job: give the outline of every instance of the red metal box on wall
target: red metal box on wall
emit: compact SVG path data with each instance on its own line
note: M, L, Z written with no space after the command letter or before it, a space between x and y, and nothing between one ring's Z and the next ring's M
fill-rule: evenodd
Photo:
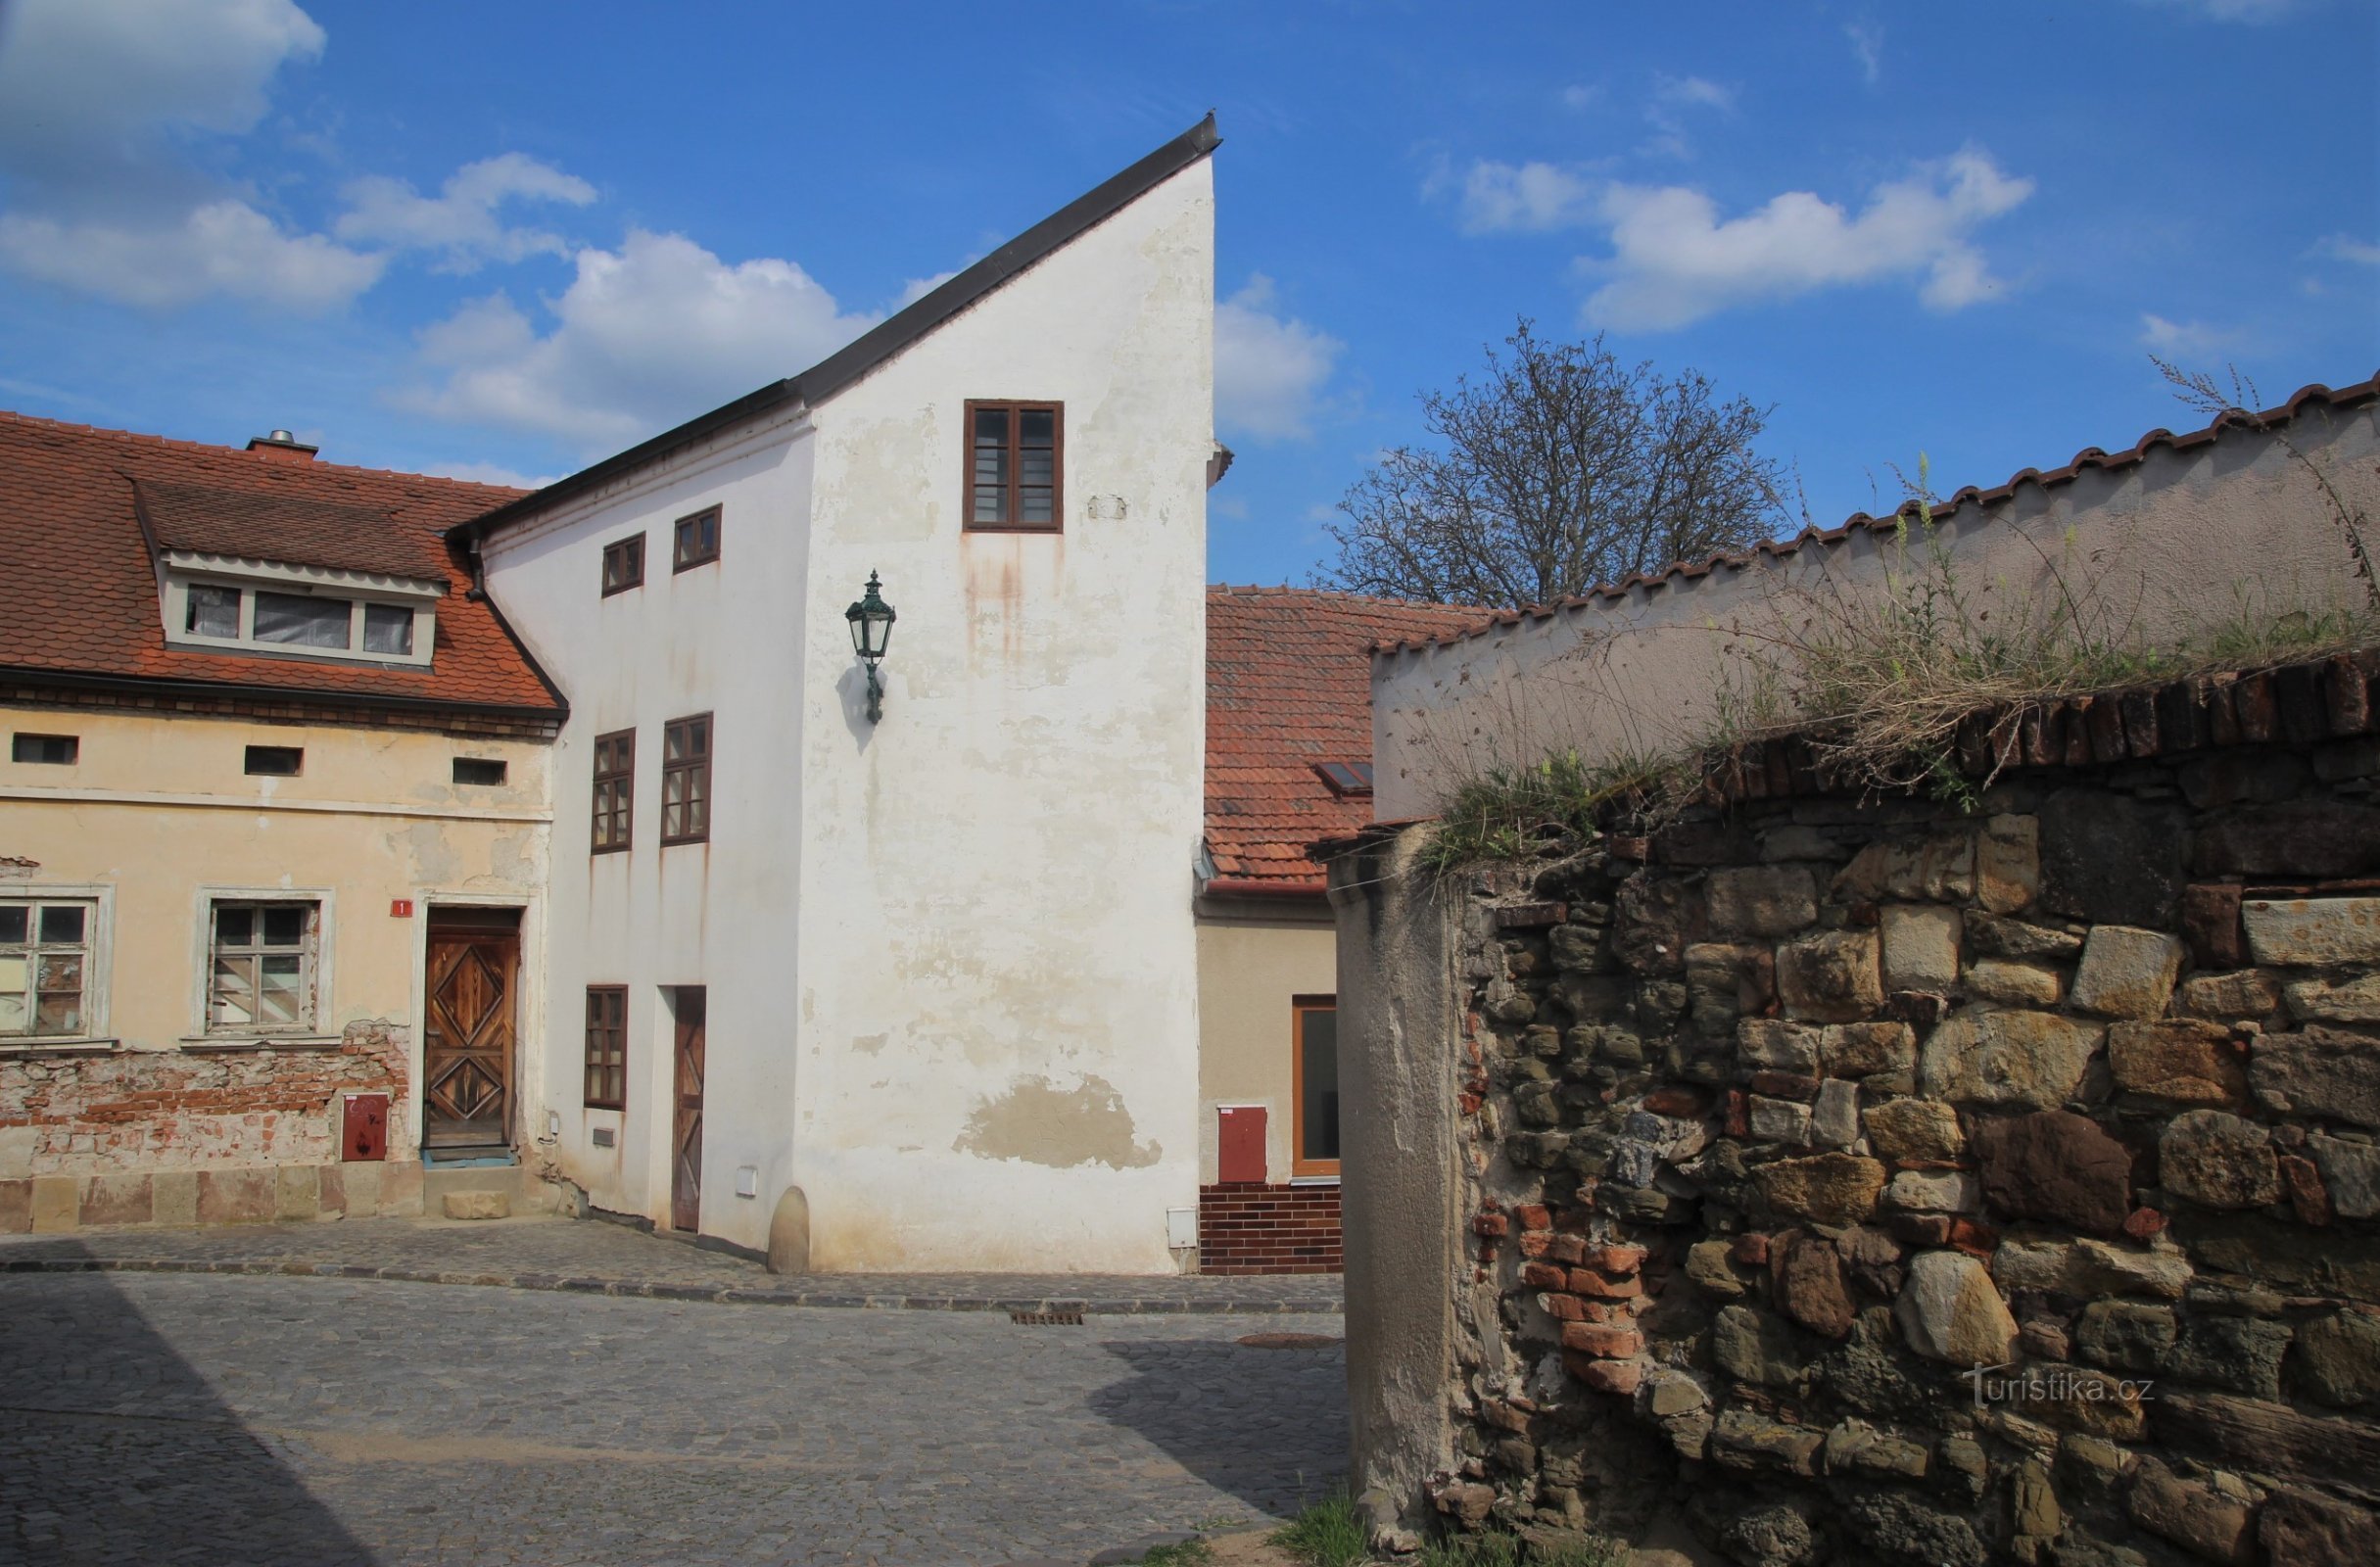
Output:
M342 1140L343 1158L348 1163L386 1160L389 1096L383 1092L347 1095L344 1101Z
M1218 1181L1224 1183L1262 1183L1267 1175L1265 1149L1267 1117L1265 1108L1259 1106L1227 1106L1218 1108Z

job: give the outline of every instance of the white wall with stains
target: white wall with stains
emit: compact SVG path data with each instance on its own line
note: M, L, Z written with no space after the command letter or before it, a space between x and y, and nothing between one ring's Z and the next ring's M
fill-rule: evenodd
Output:
M777 1198L793 1185L807 1196L814 1268L1170 1270L1166 1210L1196 1205L1198 1022L1191 878L1203 819L1205 467L1212 449L1213 189L1203 159L1151 190L813 409L761 417L497 534L485 549L489 590L574 704L554 758L554 873L546 962L555 1010L545 1077L563 1127L553 1157L600 1208L669 1217L670 986L707 986L709 1056L701 1229L741 1246L764 1247ZM1049 534L968 533L959 525L967 400L1062 401L1064 528ZM659 846L660 728L668 718L715 713L715 802L709 843ZM625 1112L585 1110L578 1092L586 985L629 986L630 1088ZM589 854L594 736L633 726L638 734L635 846L625 854ZM842 613L874 569L896 609L882 723L871 726ZM671 521L712 502L724 506L721 563L672 576ZM645 586L608 598L598 593L602 546L640 528L647 534ZM739 1166L756 1170L754 1197L735 1195Z

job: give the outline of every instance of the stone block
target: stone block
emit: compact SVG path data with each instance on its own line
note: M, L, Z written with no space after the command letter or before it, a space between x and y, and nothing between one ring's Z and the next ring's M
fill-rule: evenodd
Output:
M1850 850L1812 827L1787 824L1770 829L1760 835L1760 854L1765 862L1810 861L1837 862L1847 858Z
M1708 1039L1728 1039L1734 1034L1738 1018L1760 1016L1770 1009L1775 996L1774 961L1769 947L1698 943L1687 949L1685 969L1690 1013L1698 1032Z
M2205 1561L2250 1567L2255 1554L2253 1510L2244 1500L2218 1493L2200 1482L2181 1480L2154 1456L2141 1457L2126 1503L2129 1517L2145 1531L2181 1546Z
M2174 1214L2172 1231L2199 1265L2211 1272L2245 1274L2270 1288L2300 1295L2321 1295L2369 1304L2380 1304L2380 1240L2359 1234L2309 1230L2291 1224L2276 1224L2264 1213L2187 1211Z
M2306 1152L2315 1165L2332 1210L2339 1216L2353 1218L2380 1217L2380 1146L2316 1134L2307 1139Z
M1811 1108L1809 1140L1817 1146L1844 1149L1856 1141L1860 1133L1859 1089L1855 1083L1838 1078L1831 1078L1821 1084L1816 1102Z
M1798 1380L1805 1369L1795 1338L1785 1322L1766 1312L1744 1306L1731 1306L1721 1308L1713 1320L1711 1338L1713 1360L1723 1373L1738 1381L1761 1386L1785 1387Z
M2192 809L2207 810L2242 803L2269 804L2293 798L2304 786L2309 772L2304 761L2286 751L2244 747L2216 751L2176 769L2175 782Z
M2284 1490L2269 1495L2258 1518L2258 1539L2267 1562L2292 1567L2366 1567L2380 1560L2380 1518L2371 1509L2311 1493Z
M2263 1020L2280 1011L2284 1000L2279 982L2261 971L2250 969L2227 973L2195 975L2183 981L2179 991L2182 1010L2196 1017L2214 1020Z
M2038 1424L2115 1441L2137 1441L2147 1427L2139 1388L2128 1378L2118 1378L2094 1369L2072 1364L2045 1363L2026 1367L2021 1381L2023 1415Z
M1814 1477L1825 1439L1823 1433L1782 1424L1738 1405L1722 1411L1711 1434L1709 1448L1711 1461L1719 1467L1740 1471L1765 1471Z
M1889 1480L1921 1480L1928 1470L1929 1454L1925 1448L1880 1432L1862 1420L1843 1420L1829 1431L1824 1448L1827 1471L1833 1475L1864 1476Z
M1737 1274L1730 1258L1731 1246L1728 1241L1715 1239L1696 1243L1689 1248L1684 1269L1689 1280L1707 1293L1722 1299L1738 1299L1745 1293L1746 1285Z
M1942 1567L1984 1567L1991 1554L1970 1522L1898 1492L1880 1490L1850 1496L1840 1511L1851 1532L1872 1552L1863 1559Z
M2380 897L2249 899L2243 904L2242 917L2251 953L2258 964L2315 967L2368 965L2380 961Z
M1965 923L1965 935L1972 950L1979 956L2016 961L2070 961L2081 951L2082 937L2066 931L1982 913L1971 912Z
M2171 1307L2114 1301L2097 1301L2084 1306L2073 1339L2082 1357L2096 1365L2140 1376L2162 1375L2178 1340L2179 1328Z
M77 1228L81 1178L70 1175L33 1176L31 1183L31 1230L35 1233L68 1233Z
M1898 839L1876 842L1861 850L1834 878L1832 894L1840 901L1878 902L1889 899L1962 903L1975 894L1975 839L1967 831L1953 831L1916 840Z
M1737 1023L1737 1042L1738 1058L1748 1066L1815 1074L1819 1065L1819 1031L1815 1026L1770 1019L1748 1019Z
M1962 1367L2000 1365L2010 1360L2018 1328L1984 1265L1961 1252L1929 1250L1910 1258L1906 1284L1895 1306L1895 1317L1910 1348L1924 1355Z
M2288 984L2284 993L2290 1015L2301 1021L2369 1023L2380 1022L2380 973L2339 982L2313 977Z
M2334 1485L2361 1491L2380 1470L2380 1430L2357 1419L2304 1415L2281 1405L2223 1395L2161 1390L2151 1403L2155 1438L2168 1448L2293 1484ZM2274 1557L2295 1567L2304 1558Z
M1936 905L1888 905L1880 912L1882 981L1888 989L1943 992L1952 989L1959 977L1962 921L1959 909Z
M2071 990L2072 1004L2086 1011L2117 1018L2153 1019L2165 1013L2185 953L2180 940L2161 931L2112 925L2095 926L2086 941Z
M320 1193L318 1165L281 1165L275 1169L275 1218L281 1220L300 1220L315 1218L320 1214Z
M1926 1095L1961 1104L2057 1109L2075 1094L2103 1030L2095 1024L2047 1013L2014 1011L1977 1013L1969 1011L1945 1019L1927 1039L1920 1056L1919 1082Z
M1748 1100L1749 1137L1757 1140L1805 1145L1810 1141L1811 1113L1808 1105L1754 1095Z
M1977 1118L1972 1138L1983 1194L1997 1212L2011 1217L2039 1219L2086 1233L2110 1237L2119 1234L2130 1211L2131 1160L2128 1150L2094 1121L2065 1111L2045 1111L2018 1116Z
M1782 1161L1759 1167L1754 1180L1769 1208L1777 1211L1834 1225L1854 1224L1872 1215L1885 1182L1885 1169L1880 1162L1837 1152L1802 1159Z
M1882 1199L1887 1207L1916 1212L1970 1213L1980 1208L1980 1192L1973 1173L1954 1170L1905 1170L1893 1176Z
M1972 964L1964 977L1963 988L1975 999L2012 1007L2046 1008L2057 1006L2064 993L2064 978L2057 971L2023 963L1986 959Z
M2253 1045L2248 1077L2258 1100L2269 1111L2296 1117L2322 1116L2380 1128L2380 1040L2309 1023L2299 1033L2261 1036Z
M2182 906L2182 933L2189 946L2196 966L2205 969L2235 970L2248 962L2248 949L2241 924L2243 889L2238 883L2205 883L2186 886Z
M2339 1408L2361 1407L2380 1396L2380 1316L2358 1311L2343 1311L2306 1321L2297 1330L2288 1367L2294 1383L2314 1401Z
M2066 1260L2064 1283L2065 1292L2087 1298L2108 1295L2137 1295L2169 1300L2181 1299L2194 1273L2189 1259L2180 1248L2161 1239L2152 1241L2142 1250L2093 1238L2075 1241Z
M0 1235L27 1233L32 1229L32 1181L30 1177L0 1180Z
M147 1174L119 1173L90 1176L84 1180L80 1195L79 1223L84 1227L151 1224L154 1218L154 1194L152 1177Z
M2040 889L2036 905L2049 912L2091 922L2137 926L2171 926L2176 923L2183 884L2187 815L2177 802L2138 800L2094 789L2072 788L2054 792L2039 810Z
M1688 1372L1663 1368L1650 1374L1645 1382L1644 1408L1655 1418L1665 1418L1691 1413L1709 1406L1710 1394Z
M511 1212L509 1194L499 1191L461 1191L442 1194L441 1207L444 1217L451 1220L473 1221L508 1218Z
M1805 1328L1829 1338L1841 1339L1848 1335L1856 1317L1837 1249L1830 1242L1797 1233L1772 1256L1773 1294L1779 1310Z
M1881 1073L1908 1072L1917 1065L1916 1035L1909 1023L1897 1021L1869 1021L1826 1025L1819 1035L1819 1057L1825 1072L1833 1077L1862 1078Z
M277 1209L277 1181L275 1171L269 1168L243 1168L239 1169L210 1169L198 1171L197 1221L202 1224L270 1222L275 1216Z
M1749 868L1713 871L1707 879L1706 894L1711 929L1724 935L1774 937L1789 934L1812 924L1817 919L1817 885L1810 869L1796 865L1772 865Z
M1868 1107L1861 1116L1873 1152L1896 1163L1925 1163L1953 1161L1964 1155L1965 1143L1956 1113L1949 1105L1930 1100L1901 1099Z
M2294 1334L2288 1323L2255 1318L2202 1314L2193 1318L2184 1329L2167 1364L2171 1375L2182 1380L2219 1388L2270 1402L2281 1398L2280 1370Z
M2207 876L2354 878L2380 870L2380 808L2342 799L2300 799L2228 813L2199 830L2193 856L2198 873Z
M2175 1019L2153 1021L2123 1021L2112 1025L2109 1036L2109 1058L2112 1076L2118 1090L2178 1105L2245 1109L2249 1103L2247 1073L2228 1028L2200 1019Z
M2039 822L2030 816L2001 815L1986 819L1975 844L1975 899L1986 912L2004 915L2023 909L2032 902L2040 887Z
M1609 943L1612 956L1638 974L1671 974L1682 969L1685 948L1702 940L1707 930L1707 913L1698 889L1680 879L1641 871L1624 881L1614 897L1615 917Z
M187 1169L158 1170L152 1178L153 1222L161 1226L190 1227L198 1223L199 1171Z
M423 1212L423 1167L417 1160L398 1161L392 1160L381 1164L379 1212L385 1216L413 1216Z
M342 1163L317 1166L319 1215L327 1217L345 1217L349 1201L348 1184L345 1175L346 1165Z
M2220 1111L2192 1110L2175 1116L2166 1128L2159 1142L2161 1181L2165 1188L2206 1208L2229 1210L2262 1207L2280 1200L2281 1188L2277 1160L2265 1127Z
M1777 957L1777 984L1786 1017L1831 1022L1861 1020L1880 1008L1883 998L1876 934L1861 930L1823 931L1779 946Z

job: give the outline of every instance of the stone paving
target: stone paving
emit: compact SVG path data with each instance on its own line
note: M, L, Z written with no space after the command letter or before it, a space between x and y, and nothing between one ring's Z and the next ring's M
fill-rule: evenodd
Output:
M868 1563L890 1567L1066 1561L1166 1529L1228 1527L1289 1512L1339 1477L1347 1448L1343 1355L1339 1347L1248 1348L1243 1336L1340 1333L1333 1315L1093 1314L1083 1326L1028 1327L991 1310L854 1311L309 1276L131 1271L0 1273L0 1561L72 1564L234 1563L252 1567ZM597 1225L557 1223L434 1233L447 1254L494 1263L539 1247L617 1246ZM216 1234L180 1239L181 1262L254 1260L281 1233ZM321 1234L345 1231L367 1256L387 1238L359 1223L308 1226L291 1254L326 1260ZM666 1260L697 1276L750 1265L690 1251ZM71 1260L55 1242L9 1248L11 1261ZM139 1261L145 1249L83 1236L72 1245Z
M839 1274L778 1276L752 1260L604 1221L534 1218L471 1223L382 1218L173 1230L145 1228L0 1239L0 1271L73 1271L289 1273L772 1305L962 1309L1076 1308L1099 1312L1340 1312L1343 1299L1338 1275L1218 1277L991 1274Z

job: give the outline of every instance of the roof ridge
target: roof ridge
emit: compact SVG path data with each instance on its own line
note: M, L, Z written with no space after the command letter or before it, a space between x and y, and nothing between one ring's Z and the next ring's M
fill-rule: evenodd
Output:
M2371 378L2335 389L2320 383L2309 383L2281 404L2261 411L2227 408L2205 425L2178 435L2160 426L2148 430L2131 448L2111 454L2096 447L2083 447L2066 466L2045 471L2032 467L2021 468L2002 483L1987 489L1968 484L1930 505L1937 521L1970 503L1985 509L2009 499L2027 481L2045 489L2072 482L2086 469L2113 471L2139 464L2160 445L2183 451L2213 441L2229 426L2265 431L2299 418L2306 404L2318 402L2330 407L2350 406L2380 398L2380 372ZM1722 566L1741 567L1762 556L1779 558L1795 553L1806 544L1838 544L1855 529L1878 530L1920 511L1915 498L1881 517L1856 511L1832 530L1814 524L1787 538L1762 541L1739 550L1719 552L1703 558L1676 560L1653 571L1636 573L1547 603L1485 611L1486 624L1448 636L1373 643L1372 652L1419 651L1457 644L1502 627L1549 619L1559 612L1623 597L1636 589L1659 587L1675 578L1697 579Z
M0 408L0 422L54 429L73 435L99 437L137 445L244 457L255 454L226 445L57 419ZM262 470L301 474L335 472L390 479L425 481L441 486L481 490L509 498L532 493L523 489L414 471L364 467L360 465L324 461L315 456L301 467L284 459L260 459L277 463L276 468Z
M1206 585L1210 596L1263 596L1300 595L1354 603L1372 604L1390 607L1437 610L1484 616L1496 612L1485 606L1363 594L1348 591L1288 584L1274 585L1253 584L1241 585L1224 582Z

